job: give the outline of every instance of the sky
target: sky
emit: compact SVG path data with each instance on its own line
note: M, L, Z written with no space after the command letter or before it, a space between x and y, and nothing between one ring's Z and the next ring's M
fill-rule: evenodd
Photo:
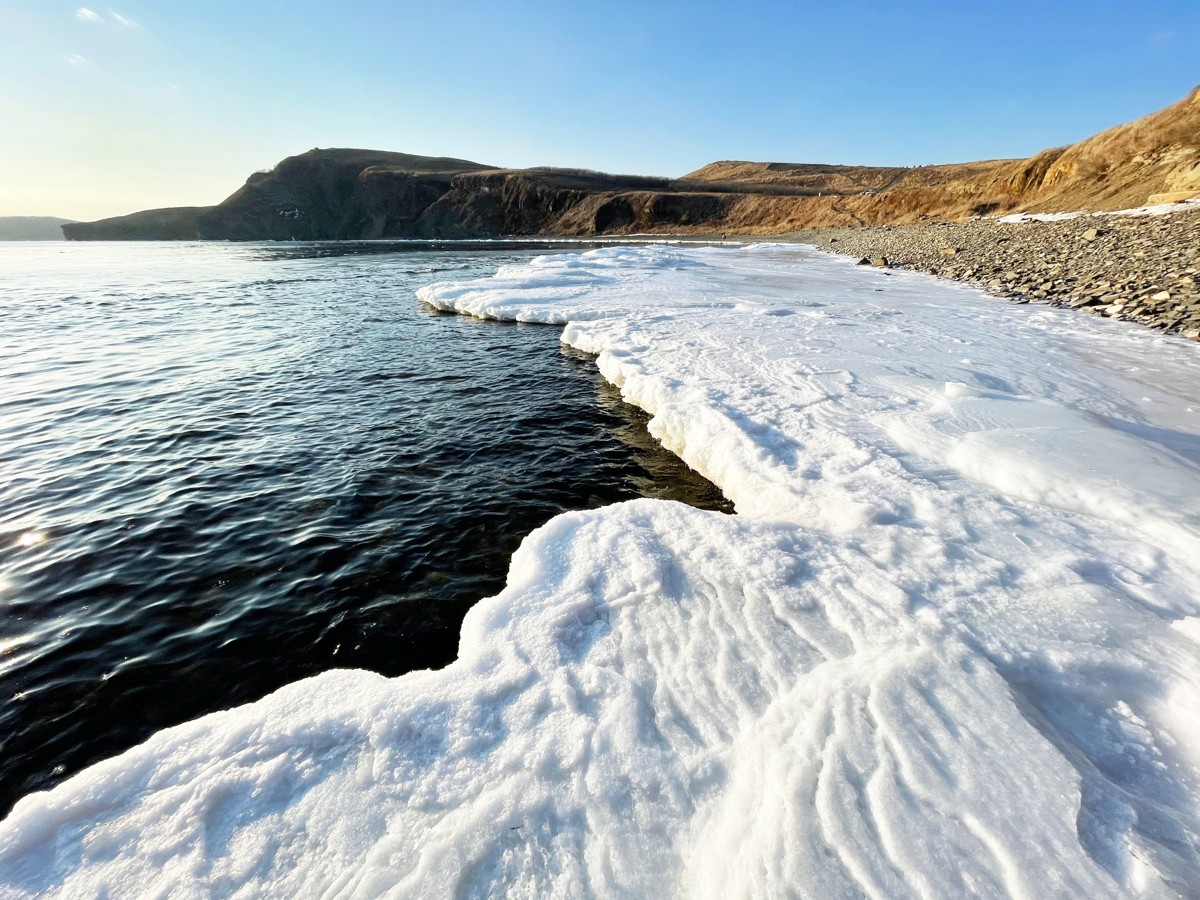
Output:
M86 0L0 0L0 215L52 215L88 220L152 207L214 204L237 189L249 174L314 147L360 147L464 158L502 167L554 165L677 177L718 159L908 166L1024 155L1071 142L1169 105L1200 83L1200 0L874 2L498 2L319 2L312 0Z

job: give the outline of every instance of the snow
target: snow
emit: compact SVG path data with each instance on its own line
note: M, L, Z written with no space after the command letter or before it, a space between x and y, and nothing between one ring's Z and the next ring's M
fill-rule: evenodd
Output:
M1161 216L1200 205L1200 197L1177 201L1103 213L1096 213L1095 215L1141 216Z
M1200 892L1200 362L1195 345L1111 320L999 302L973 289L910 273L889 274L795 247L756 245L744 248L628 247L537 258L478 281L433 285L419 292L424 303L473 315L564 325L563 342L589 353L627 399L651 412L650 431L736 503L736 517L648 499L558 517L529 537L514 556L506 589L469 612L454 665L390 680L365 672L336 671L294 684L259 702L180 726L21 803L0 826L0 897L182 896L1019 897L1193 896Z
M1051 222L1074 219L1083 216L1101 217L1106 216L1155 217L1193 208L1200 204L1200 198L1195 198L1114 211L1088 213L1084 211L1049 213L1015 213L999 217L996 221L1006 224L1017 224L1030 221Z
M1043 213L1013 213L997 218L998 222L1005 224L1017 224L1030 221L1051 222L1070 220L1089 214L1084 211L1075 211L1071 212Z

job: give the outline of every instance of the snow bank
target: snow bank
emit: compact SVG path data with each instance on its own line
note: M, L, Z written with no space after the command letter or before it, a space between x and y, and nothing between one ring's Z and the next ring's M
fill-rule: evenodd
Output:
M1089 213L1085 211L1050 213L1016 213L999 217L996 221L1006 224L1017 224L1030 221L1051 222L1074 219L1083 216L1102 217L1107 216L1153 217L1165 215L1193 208L1200 203L1200 199L1190 199L1121 210Z
M1030 221L1051 222L1071 220L1089 214L1084 211L1074 211L1070 212L1046 213L1013 213L997 218L998 222L1005 224L1017 224Z
M758 246L742 249L642 247L538 258L483 280L423 288L424 303L475 315L564 324L563 341L589 352L626 398L652 412L651 431L736 502L735 518L650 499L558 517L531 536L514 557L507 589L468 614L456 664L390 681L364 672L334 672L293 685L260 702L181 726L20 804L0 826L0 896L750 896L883 897L1195 895L1200 889L1200 413L1196 347L1115 322L1008 304L912 273L887 274L795 248Z

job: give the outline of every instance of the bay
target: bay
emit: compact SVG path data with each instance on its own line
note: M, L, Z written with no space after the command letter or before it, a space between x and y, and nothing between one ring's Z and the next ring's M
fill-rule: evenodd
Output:
M366 668L391 676L453 660L461 617L473 602L502 588L509 557L526 533L563 510L595 507L638 496L668 497L707 508L728 509L720 493L648 436L643 413L624 404L586 356L560 348L558 328L466 319L422 310L413 293L429 280L475 277L555 248L523 245L62 243L0 245L0 815L25 793L51 786L89 763L119 752L164 727L263 696L288 682L332 668Z

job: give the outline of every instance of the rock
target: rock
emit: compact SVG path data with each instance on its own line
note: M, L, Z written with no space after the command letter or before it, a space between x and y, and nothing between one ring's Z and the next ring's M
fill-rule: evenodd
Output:
M1170 299L1171 295L1169 291L1163 290L1152 295L1149 299L1156 301L1167 301Z
M1200 197L1200 192L1194 191L1177 191L1157 193L1149 195L1146 205L1157 205L1169 203L1173 203L1195 198Z
M882 256L871 258L869 261L872 266L881 268L889 266L889 262L887 258Z
M1088 229L1082 234L1082 238L1087 241L1093 241L1102 234L1098 229L1093 227Z
M942 256L948 257L952 257L958 254L959 249L954 247L945 247L947 248L942 248L940 252Z
M857 265L871 265L871 259L867 257L863 257L858 260Z

